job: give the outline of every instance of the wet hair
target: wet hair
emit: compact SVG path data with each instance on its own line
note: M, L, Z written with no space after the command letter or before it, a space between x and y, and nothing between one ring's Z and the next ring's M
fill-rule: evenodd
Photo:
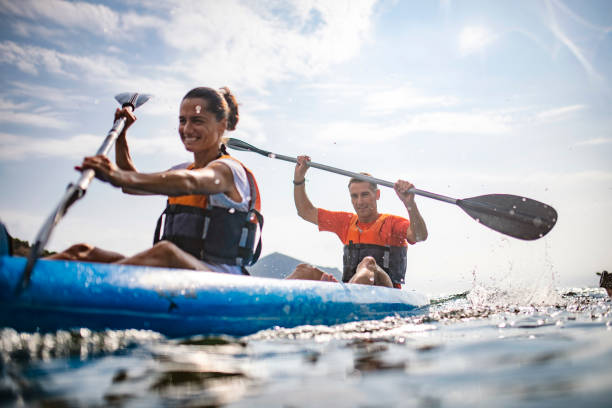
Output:
M221 121L223 119L227 119L227 130L234 130L239 120L238 104L235 97L227 87L223 87L218 90L207 87L198 87L189 91L182 99L200 98L206 101L206 110L214 115L217 121Z
M376 191L378 188L376 183L365 181L361 179L353 177L349 180L348 186L350 189L351 184L357 182L365 182L370 184L370 188L374 191ZM371 177L373 176L369 173L363 172L358 173L366 176Z

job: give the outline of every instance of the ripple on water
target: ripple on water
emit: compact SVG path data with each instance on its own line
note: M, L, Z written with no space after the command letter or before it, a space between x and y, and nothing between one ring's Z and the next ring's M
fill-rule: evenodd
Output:
M403 406L407 403L417 406L523 405L527 400L532 405L566 404L582 399L594 404L612 400L610 391L612 355L610 299L597 289L574 289L559 292L558 301L547 303L516 303L510 298L483 292L473 295L465 293L434 299L425 314L409 317L390 317L375 321L352 322L334 326L305 326L266 330L244 338L198 336L182 339L167 339L157 333L136 330L93 332L85 329L44 334L16 332L10 329L0 330L0 353L3 379L0 383L0 405L117 406L276 406L282 405ZM488 304L483 299L494 297L495 301Z

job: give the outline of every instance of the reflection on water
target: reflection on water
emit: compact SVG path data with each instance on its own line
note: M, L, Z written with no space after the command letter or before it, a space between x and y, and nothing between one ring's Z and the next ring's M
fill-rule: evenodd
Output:
M98 406L138 407L151 406L315 407L332 405L336 407L373 406L462 407L485 406L612 406L612 329L611 300L599 289L577 289L556 295L553 302L533 304L517 303L495 290L480 288L473 291L434 300L426 314L406 318L392 317L377 321L355 322L334 326L305 326L289 329L276 328L238 339L229 337L193 337L188 339L170 340L154 332L128 330L93 333L86 329L44 335L20 333L4 328L0 333L0 406L51 406L55 407Z

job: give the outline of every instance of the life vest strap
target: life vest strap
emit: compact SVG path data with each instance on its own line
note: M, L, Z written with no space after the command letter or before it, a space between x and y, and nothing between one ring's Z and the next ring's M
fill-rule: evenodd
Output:
M261 229L263 225L263 217L256 209L252 208L248 211L231 211L227 208L213 207L204 209L176 204L168 204L166 208L158 220L155 231L154 244L162 240L167 240L174 243L185 251L204 261L231 265L246 266L254 264L260 256L262 247L261 236ZM259 231L259 238L256 244L255 241Z

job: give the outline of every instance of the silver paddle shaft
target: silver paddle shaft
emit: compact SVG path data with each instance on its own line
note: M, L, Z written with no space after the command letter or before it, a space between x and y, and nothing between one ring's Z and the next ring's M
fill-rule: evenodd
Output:
M394 187L394 183L387 181L362 174L353 172L314 162L308 162L308 166L358 179L364 181L392 188ZM411 188L409 191L414 194L422 196L453 204L457 204L457 199L426 191L414 188ZM272 153L267 153L268 158L273 158L290 162L297 163L297 159L293 157Z
M105 139L99 149L97 150L96 155L107 155L119 136L123 130L126 121L125 117L121 117L115 121L112 128L108 133ZM84 169L81 176L75 185L84 192L88 187L90 183L95 176L94 170L90 169Z

